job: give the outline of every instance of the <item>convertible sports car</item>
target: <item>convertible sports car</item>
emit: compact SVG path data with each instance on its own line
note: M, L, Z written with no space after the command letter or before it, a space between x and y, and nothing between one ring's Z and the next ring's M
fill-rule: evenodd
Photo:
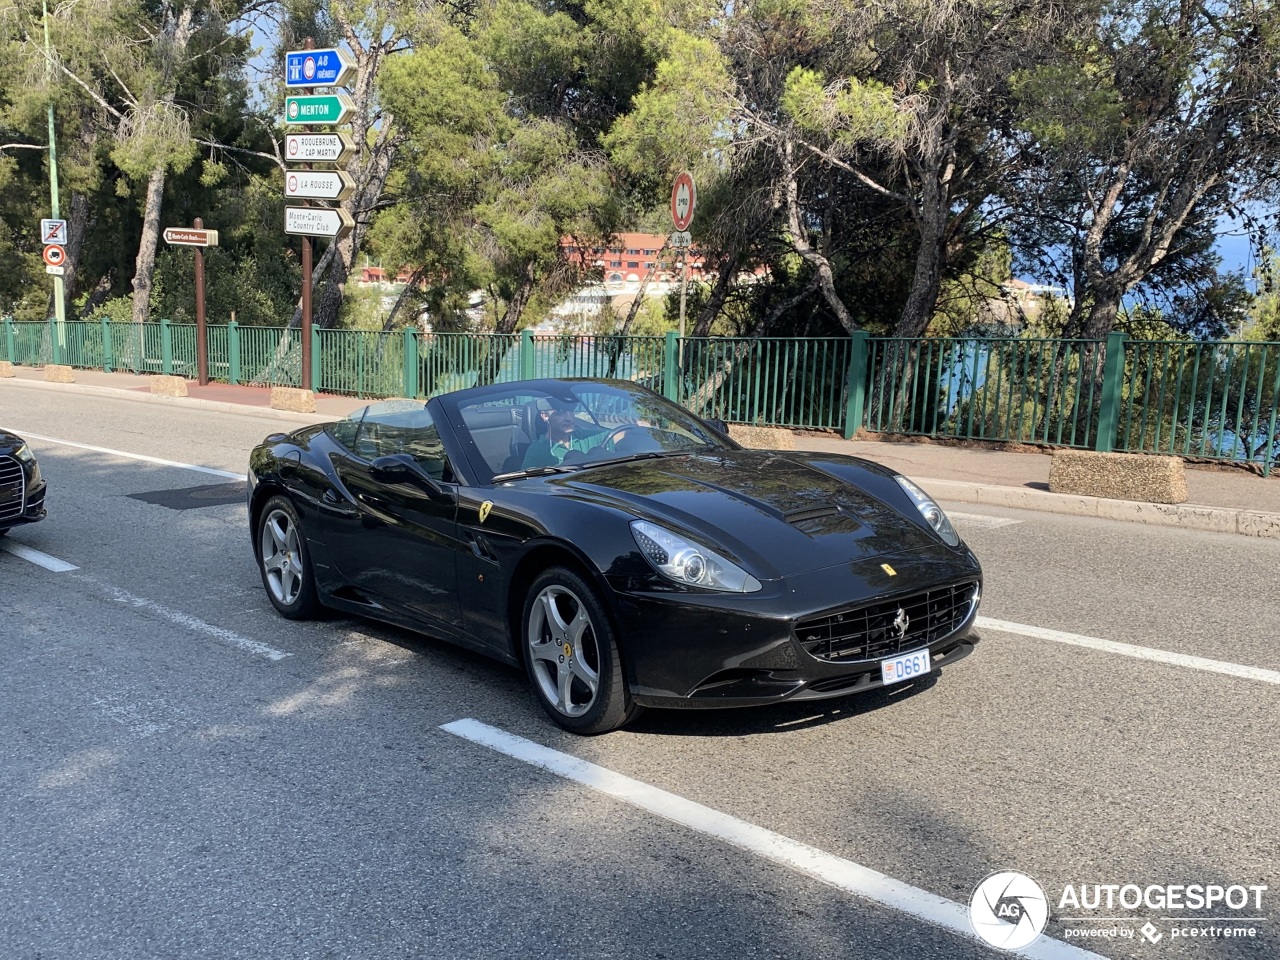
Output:
M42 478L37 461L29 447L20 436L0 429L0 536L4 536L12 527L41 520L46 516L45 504L46 484Z
M324 605L410 627L525 667L540 705L563 727L586 735L616 729L645 707L726 707L846 695L921 676L970 654L982 580L980 566L936 503L909 480L871 462L839 454L743 450L717 421L707 422L633 382L599 380L535 380L473 388L422 401L392 401L370 405L343 420L270 436L251 453L248 498L254 549L270 601L285 618L308 618Z

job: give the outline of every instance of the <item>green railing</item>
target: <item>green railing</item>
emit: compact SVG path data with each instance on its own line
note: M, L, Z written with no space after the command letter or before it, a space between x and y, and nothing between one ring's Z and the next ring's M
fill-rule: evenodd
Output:
M1252 463L1268 474L1280 458L1280 343L1133 341L1116 332L1105 341L1004 338L872 338L861 332L850 338L699 338L535 335L531 330L512 335L324 330L312 331L312 390L363 397L430 396L482 383L549 377L614 377L640 381L703 415L738 423L871 434L907 434L1174 455ZM195 326L162 321L137 325L103 320L35 323L4 320L0 327L0 358L29 367L53 363L108 370L195 376ZM300 386L301 333L274 327L242 327L232 323L207 328L210 377L232 383Z
M1101 342L1030 339L943 338L911 340L885 338L868 342L865 429L874 432L924 435L1089 448L1094 447L1101 411L1105 344Z

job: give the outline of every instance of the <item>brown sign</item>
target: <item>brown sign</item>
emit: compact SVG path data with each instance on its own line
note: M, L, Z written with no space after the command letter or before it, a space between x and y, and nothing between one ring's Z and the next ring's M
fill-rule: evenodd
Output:
M163 235L165 242L174 245L180 245L202 247L212 247L218 245L218 231L212 230L174 227L165 229Z

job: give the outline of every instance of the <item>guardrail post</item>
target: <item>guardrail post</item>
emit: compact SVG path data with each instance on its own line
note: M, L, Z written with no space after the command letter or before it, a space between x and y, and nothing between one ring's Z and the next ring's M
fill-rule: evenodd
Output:
M678 376L678 361L679 349L678 336L675 331L667 331L664 344L664 360L663 393L667 399L678 403L680 399Z
M849 441L862 426L865 410L866 376L869 334L864 330L857 330L852 335L851 355L847 377L847 398L843 438Z
M11 317L6 317L3 321L5 330L6 352L8 361L17 364L16 345L13 321Z
M161 318L161 327L162 367L162 374L171 375L173 371L173 346L171 326L169 318Z
M241 374L241 354L238 323L233 319L227 326L228 360L229 369L228 374L228 381L230 385L236 385L240 382Z
M535 347L532 330L526 327L522 332L519 353L520 380L531 380L536 378Z
M106 374L112 372L113 364L113 349L111 323L107 317L102 317L100 321L102 333L102 350L103 370Z
M1117 434L1125 367L1125 346L1127 334L1114 330L1107 338L1098 431L1095 440L1095 452L1112 452Z
M318 327L313 326L311 332L311 354L312 358L311 373L311 383L309 387L313 392L320 392L322 366L321 353L321 340ZM305 389L308 385L302 384Z
M406 327L403 332L404 336L403 365L403 375L404 397L415 398L419 395L418 384L419 363L417 331L410 327Z

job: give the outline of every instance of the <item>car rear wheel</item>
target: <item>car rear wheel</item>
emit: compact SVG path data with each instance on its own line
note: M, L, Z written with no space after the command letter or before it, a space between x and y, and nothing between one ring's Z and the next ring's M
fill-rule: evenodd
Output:
M258 548L260 572L271 604L286 618L299 620L314 617L320 609L315 583L304 536L296 510L288 499L282 496L273 496L264 506L260 515L258 530Z
M536 699L553 720L570 731L586 735L604 733L624 725L641 711L633 704L623 676L620 658L610 622L594 590L578 575L564 567L547 569L532 585L525 603L523 622L525 662Z

